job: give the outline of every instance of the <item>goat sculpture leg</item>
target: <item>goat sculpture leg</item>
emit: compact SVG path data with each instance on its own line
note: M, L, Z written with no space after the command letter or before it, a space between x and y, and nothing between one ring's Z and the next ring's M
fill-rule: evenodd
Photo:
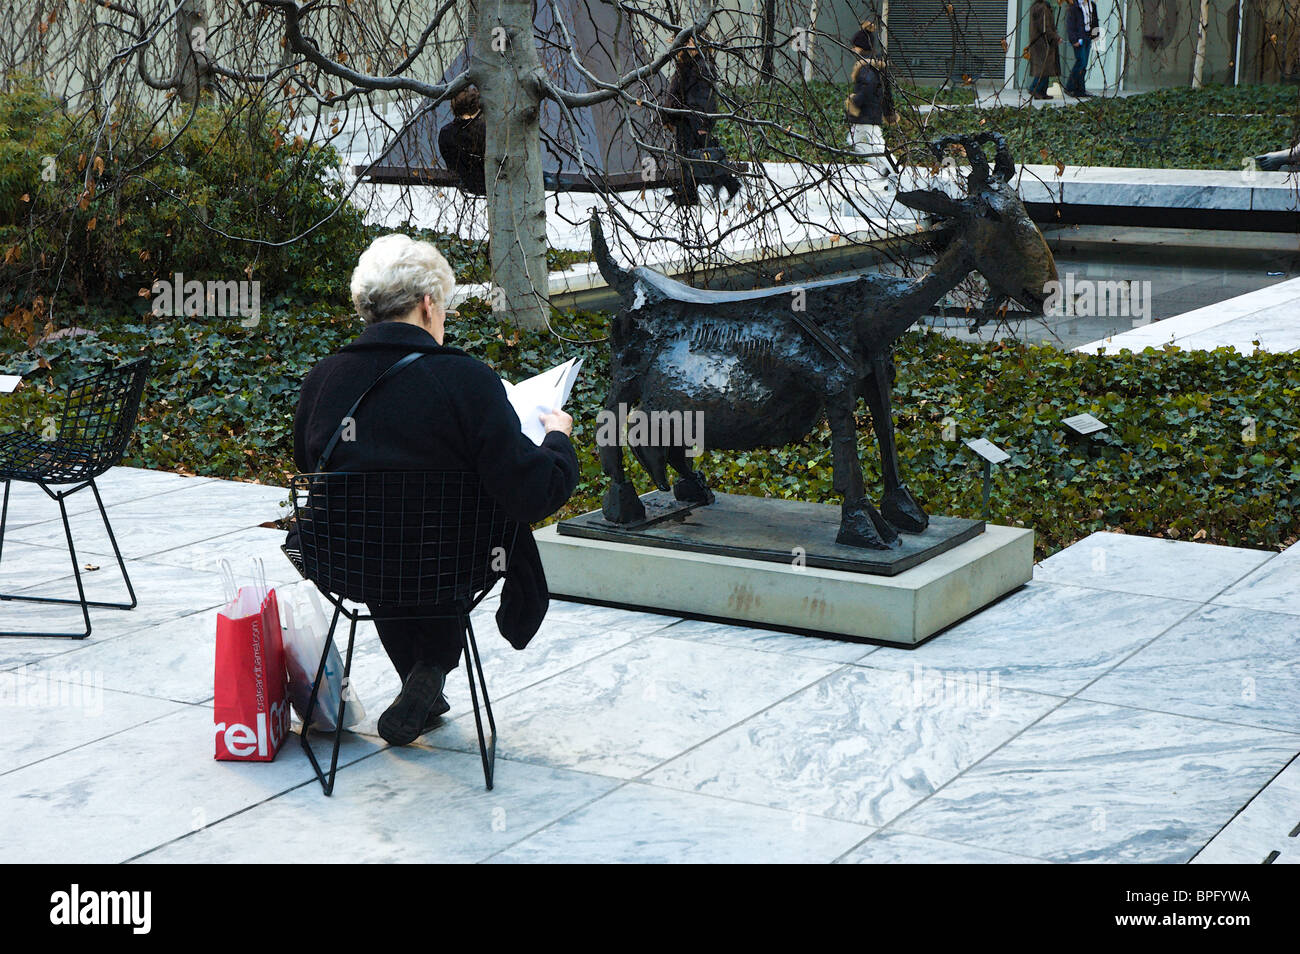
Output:
M892 357L886 354L871 358L872 374L867 378L864 397L871 412L880 455L885 491L880 510L885 520L899 530L910 533L921 533L928 527L928 516L902 482L899 473L892 414L891 390L894 375Z
M832 454L835 490L843 496L841 525L836 538L837 543L853 546L876 549L888 549L897 545L898 532L886 522L866 498L860 462L858 456L856 430L853 413L856 399L851 389L833 397L827 404L828 420L832 436Z
M633 484L627 480L624 465L621 437L616 430L613 436L599 441L598 453L603 473L611 480L602 500L602 513L606 520L618 524L634 523L645 519L646 511ZM606 412L617 418L619 404L626 400L626 395L616 388L611 391L606 403Z
M684 447L674 445L667 448L667 464L682 477L673 484L673 492L676 499L687 503L712 504L715 499L713 492L708 487L705 476L701 471L694 470L690 465Z

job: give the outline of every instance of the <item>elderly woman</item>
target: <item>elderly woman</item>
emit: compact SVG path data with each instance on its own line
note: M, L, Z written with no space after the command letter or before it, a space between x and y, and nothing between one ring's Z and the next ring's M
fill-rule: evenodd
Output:
M326 466L329 471L474 471L509 518L528 524L552 514L569 498L578 481L579 465L569 438L573 419L559 410L541 416L547 434L539 447L522 434L518 418L496 373L487 365L444 343L445 307L455 286L452 269L434 246L396 233L377 238L361 256L351 279L352 300L367 327L354 341L320 362L303 381L294 427L295 462L300 472L314 472L320 455L356 399L394 363L413 350L424 355L376 388L356 412L353 439L338 441ZM442 693L447 673L458 665L462 638L456 620L388 619L376 621L381 641L403 683L400 694L379 719L379 734L393 745L406 745L428 730L449 707ZM524 534L530 554L537 555L529 534Z

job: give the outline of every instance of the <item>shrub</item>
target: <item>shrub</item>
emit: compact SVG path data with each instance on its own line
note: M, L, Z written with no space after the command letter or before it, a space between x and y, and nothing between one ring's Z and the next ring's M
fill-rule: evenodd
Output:
M980 464L960 441L985 435L1013 456L995 470L992 520L1035 528L1039 558L1100 529L1272 549L1295 540L1300 528L1300 356L1166 350L1105 357L1009 343L976 344L914 331L900 340L894 401L900 463L906 480L931 513L981 516ZM128 451L128 464L222 477L281 483L292 470L292 425L299 383L311 366L359 333L358 319L329 311L277 310L251 330L234 321L102 320L91 334L54 340L19 355L9 369L30 374L29 386L4 400L8 427L38 428L57 400L56 389L96 360L124 361L146 352L156 359L138 434ZM449 323L449 339L515 381L577 354L585 359L571 405L583 478L563 516L597 508L605 483L594 449L596 421L608 375L605 314L585 313L554 320L557 331L580 344L503 324L481 303L472 303ZM804 443L779 449L705 454L698 464L719 491L834 502L828 433L823 426ZM879 466L866 410L859 419L860 456L872 495L879 495ZM1071 437L1061 420L1085 410L1108 422L1109 429L1088 438ZM629 473L642 492L652 484L629 457Z
M71 117L53 99L27 86L0 96L0 128L6 134L0 152L0 301L11 329L32 335L49 317L68 325L86 303L102 303L143 313L150 305L152 283L181 271L188 279L255 280L263 283L263 297L338 304L345 302L346 276L366 240L360 211L345 200L334 151L288 135L277 116L244 103L226 108L207 106L157 127L144 115L120 113L111 118L100 150L84 147L88 117ZM51 310L51 301L68 303Z

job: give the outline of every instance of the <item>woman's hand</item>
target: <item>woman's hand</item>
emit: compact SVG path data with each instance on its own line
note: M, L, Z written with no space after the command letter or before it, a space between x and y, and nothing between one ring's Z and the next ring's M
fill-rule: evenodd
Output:
M559 431L567 436L571 436L573 420L569 414L561 410L552 409L550 412L538 415L546 432Z

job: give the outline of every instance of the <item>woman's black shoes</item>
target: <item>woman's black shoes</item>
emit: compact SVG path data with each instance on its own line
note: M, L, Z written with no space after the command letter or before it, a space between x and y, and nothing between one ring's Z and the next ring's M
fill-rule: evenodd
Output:
M381 737L390 744L397 746L410 744L427 729L429 721L442 712L435 712L440 702L444 706L448 705L442 695L446 674L440 669L428 663L421 662L416 664L407 677L400 693L378 720L378 730Z

